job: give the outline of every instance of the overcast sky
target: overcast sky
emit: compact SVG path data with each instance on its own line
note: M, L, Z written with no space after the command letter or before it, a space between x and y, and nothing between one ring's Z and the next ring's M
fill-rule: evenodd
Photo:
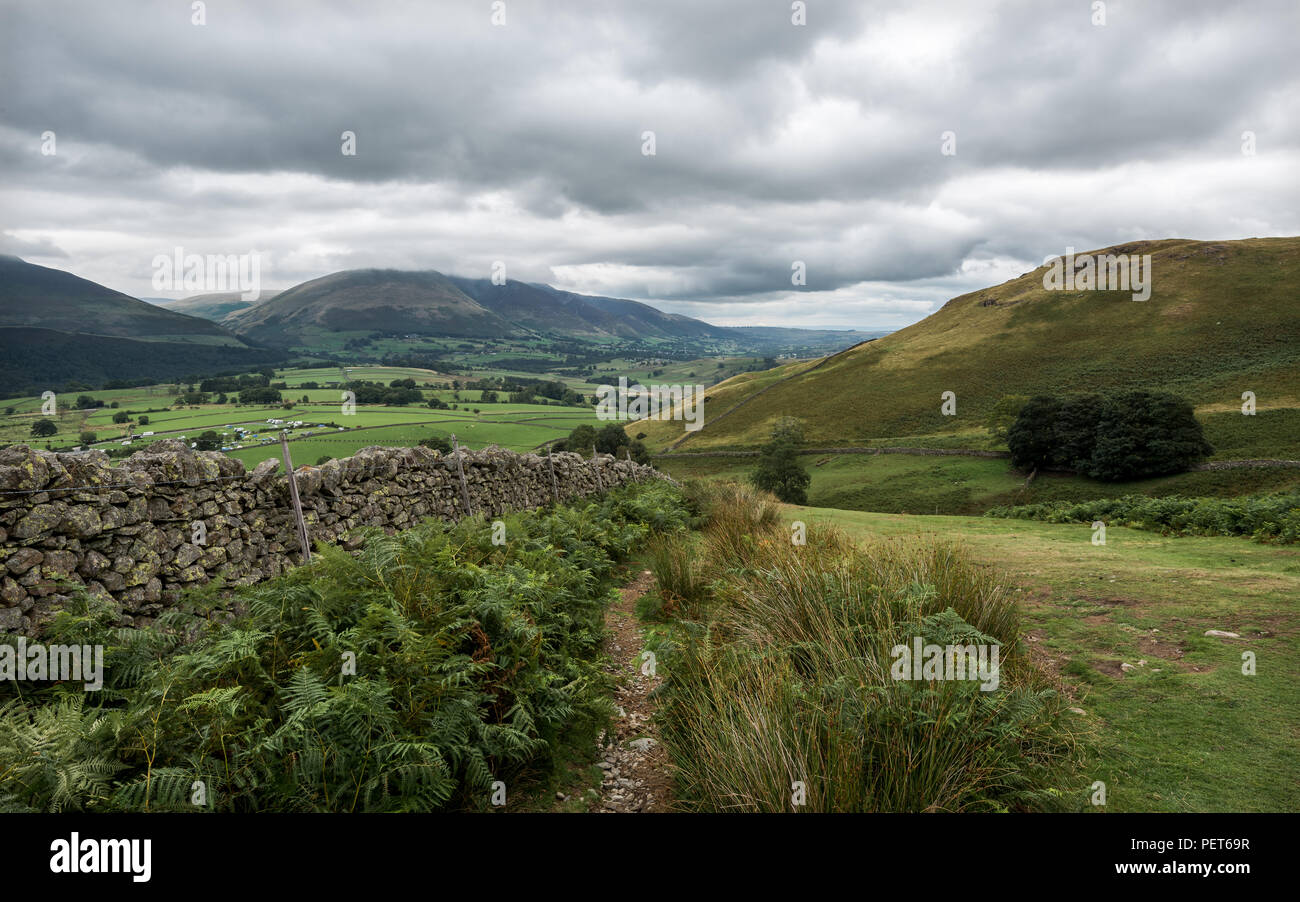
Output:
M794 25L791 0L504 0L505 24L494 24L492 0L445 2L207 2L202 26L188 2L0 2L0 251L66 270L137 296L182 296L150 285L155 255L260 253L263 286L281 288L343 268L396 267L486 277L499 259L510 276L582 292L634 298L720 324L898 327L921 318L955 295L1012 278L1071 246L1083 250L1141 238L1223 239L1300 234L1300 2L1112 0L1098 26L1092 0L1050 2L840 3L806 0L806 25ZM807 286L791 286L793 262L806 264ZM344 130L356 133L356 155L341 153ZM41 153L45 131L55 132L55 154ZM955 154L943 154L943 133L955 132ZM655 155L643 154L645 131L654 132ZM1254 132L1255 154L1242 153L1246 131Z

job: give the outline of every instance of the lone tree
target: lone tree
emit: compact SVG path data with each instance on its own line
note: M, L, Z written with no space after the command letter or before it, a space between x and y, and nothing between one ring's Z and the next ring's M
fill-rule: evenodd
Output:
M597 430L591 424L582 424L572 430L568 437L552 442L552 451L568 451L580 454L587 454L597 443Z
M784 417L773 426L769 443L762 447L757 468L750 476L751 483L757 488L771 492L781 501L794 504L806 504L807 492L811 477L798 460L797 448L803 437L802 425L794 418Z
M31 428L31 436L42 437L55 435L58 431L58 427L52 420L46 419L39 419L34 422Z
M448 454L452 453L452 446L445 436L435 435L429 438L421 439L418 443L419 445L439 452L443 454Z
M622 447L629 444L629 439L622 425L616 422L611 422L606 424L596 433L595 446L598 452L616 456Z
M202 451L207 451L218 450L221 446L221 436L214 431L208 430L197 436L195 443L196 449Z

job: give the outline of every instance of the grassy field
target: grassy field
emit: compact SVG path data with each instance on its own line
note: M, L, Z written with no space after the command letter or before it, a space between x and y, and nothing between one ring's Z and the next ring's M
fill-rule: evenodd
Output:
M932 533L966 544L976 556L1006 572L1019 588L1036 654L1061 678L1095 733L1085 781L1107 784L1107 811L1294 811L1300 809L1300 663L1300 549L1261 545L1234 538L1169 538L1121 528L1108 529L1106 546L1093 546L1089 527L947 516L912 516L789 507L787 518L831 523L855 537L904 536ZM1257 675L1242 675L1242 652L1257 656ZM1204 637L1209 628L1239 633L1237 641Z
M556 380L583 392L594 392L595 384L576 377L492 369L490 358L527 354L527 347L482 356L485 369L452 375L422 368L366 365L328 366L277 370L273 382L284 382L283 397L295 406L215 404L175 406L174 386L163 384L127 389L73 391L56 394L55 435L36 439L30 433L33 422L43 418L41 397L0 399L0 445L19 442L58 449L81 445L81 432L95 432L97 448L121 448L128 435L128 424L112 422L118 412L129 412L134 429L133 450L151 441L184 437L188 442L207 429L229 434L229 445L238 443L233 427L255 430L257 437L229 453L247 462L262 460L266 450L257 446L261 438L275 439L278 427L267 425L267 419L302 420L307 425L290 431L296 463L311 463L325 455L340 457L371 444L411 445L426 437L454 434L473 447L494 444L523 452L565 435L582 422L600 425L592 409L538 404L483 403L481 390L455 389L452 384L505 375ZM709 382L763 363L760 357L730 357L675 361L650 358L615 360L601 371L615 383L620 374L631 380L677 382L697 379ZM427 400L438 398L457 409L435 410L416 404L400 407L358 405L354 415L343 416L340 384L347 380L387 383L400 379L413 379ZM73 407L82 394L104 402L105 407L80 410ZM147 424L139 424L141 414L150 418ZM327 424L327 438L318 424Z
M369 445L415 446L421 439L455 434L461 442L477 449L492 443L522 453L564 436L581 423L600 425L592 409L546 404L482 403L480 391L425 388L425 399L438 398L457 408L438 410L415 404L405 406L357 405L353 414L343 414L340 388L302 389L303 382L338 382L344 377L336 367L280 371L275 378L289 385L282 393L294 406L215 404L176 406L166 384L139 388L68 393L57 395L56 435L40 439L30 436L31 424L42 417L39 397L16 398L0 401L0 409L13 408L0 419L0 445L21 442L40 447L64 448L80 444L80 432L93 431L98 449L121 448L129 425L113 423L113 416L129 410L135 435L130 446L134 451L153 441L182 438L191 442L201 433L210 430L224 435L229 454L252 465L278 452L278 427L267 420L302 421L304 426L288 429L295 464L314 463L322 456L343 457ZM454 378L427 370L398 367L350 367L351 379L385 382L412 377L420 386L443 385ZM77 410L72 407L82 393L117 406ZM241 439L234 434L234 427L249 429L254 435ZM149 417L148 424L139 424L141 414Z
M1011 470L1007 460L953 456L869 455L806 455L800 457L812 478L808 498L810 506L898 513L979 514L994 506L1056 500L1078 501L1129 494L1162 495L1175 494L1222 497L1284 490L1300 485L1300 469L1248 469L1191 472L1160 478L1122 483L1106 483L1070 475L1039 474L1026 490L1024 476ZM700 457L656 458L656 465L676 478L711 477L741 480L756 467L755 458Z
M619 358L596 367L594 377L616 385L620 376L626 377L630 384L702 384L708 387L743 373L763 371L769 364L768 359L761 357L724 357L720 358L700 358L682 361L672 360L658 360L651 362L644 359Z
M301 368L276 371L275 381L284 381L291 390L309 381L323 385L345 381L345 373L348 379L362 381L388 381L411 378L420 386L450 382L456 377L425 369L410 367L392 367L349 365L345 367Z
M394 417L386 417L389 424L340 432L328 430L299 430L290 440L291 453L296 464L313 463L323 456L338 458L349 456L367 445L414 446L422 439L455 435L461 444L476 449L492 444L518 452L530 451L549 441L564 436L581 423L599 424L591 411L534 405L491 405L480 416L468 411L411 410L410 424L394 423ZM233 450L226 453L252 466L269 456L279 455L278 445ZM359 406L357 418L368 413L372 419L386 416L374 411L365 412ZM339 422L351 422L350 418L339 418Z

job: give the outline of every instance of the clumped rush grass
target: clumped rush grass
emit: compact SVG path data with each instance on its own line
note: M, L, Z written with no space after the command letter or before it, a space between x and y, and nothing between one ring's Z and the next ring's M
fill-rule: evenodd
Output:
M990 811L1059 809L1073 804L1058 789L1075 758L1075 739L1063 721L1064 698L1023 653L1017 605L998 576L949 543L929 540L878 543L860 549L832 530L815 528L799 546L779 524L776 502L739 485L695 487L694 502L704 511L703 566L713 577L701 615L683 622L661 646L667 680L661 692L662 734L671 757L682 803L699 811ZM1001 651L1001 685L991 693L966 680L909 681L892 679L890 649L915 635L930 643L997 643Z
M707 594L708 588L693 541L679 536L673 537L661 535L651 539L647 547L647 564L656 578L657 592L648 595L638 609L638 614L644 619L662 620L681 616L692 617L700 615L701 605Z

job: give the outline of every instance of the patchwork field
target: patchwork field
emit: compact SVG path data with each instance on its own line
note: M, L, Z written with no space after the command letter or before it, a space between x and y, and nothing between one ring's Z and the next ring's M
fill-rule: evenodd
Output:
M477 449L492 443L520 452L533 450L585 423L599 424L593 409L546 404L482 403L482 391L422 388L425 401L438 398L456 409L433 409L421 404L398 406L357 404L353 413L344 414L339 387L303 389L303 383L340 382L344 377L336 367L282 371L274 379L289 386L281 392L292 405L215 403L176 406L171 385L57 394L56 434L35 439L31 434L32 423L43 418L39 396L0 400L0 445L20 442L57 448L81 445L80 433L93 432L97 440L89 447L125 450L129 424L135 427L129 448L134 451L155 440L183 439L192 443L200 433L211 430L223 436L223 450L250 465L278 452L279 429L287 428L295 465L310 464L324 456L343 457L369 445L415 445L422 439L455 434L459 441ZM421 386L448 385L454 377L412 367L350 367L350 379L380 382L411 378ZM77 410L74 405L82 394L117 406ZM112 422L119 412L130 412L129 423ZM243 437L235 433L236 426L248 431ZM270 425L271 418L284 421L284 425Z

